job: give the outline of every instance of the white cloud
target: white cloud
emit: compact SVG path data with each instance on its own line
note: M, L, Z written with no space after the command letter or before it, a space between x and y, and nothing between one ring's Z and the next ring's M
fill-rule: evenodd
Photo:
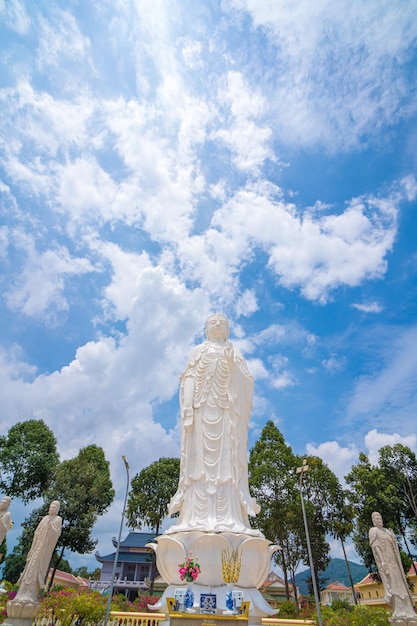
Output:
M253 289L245 289L237 301L235 309L237 317L243 316L248 317L258 310L258 305L256 295Z
M403 436L397 433L383 433L376 429L372 429L363 437L364 448L358 441L349 443L345 446L340 445L336 440L323 442L317 445L312 443L306 443L306 452L308 455L317 456L323 460L336 475L343 484L344 478L351 470L352 466L357 464L359 459L359 452L364 451L372 464L376 464L379 456L379 450L384 446L392 446L398 443L408 447L417 453L417 434L413 433Z
M269 255L269 267L278 275L280 283L288 289L298 287L306 298L324 303L329 299L332 291L341 285L356 286L369 279L382 278L387 266L385 255L392 248L396 231L396 221L398 194L383 200L372 197L352 200L344 212L328 216L316 215L312 212L302 215L298 213L295 206L275 199L274 195L281 192L266 184L259 183L239 191L215 213L211 224L221 231L215 233L217 239L222 239L221 248L227 247L230 265L236 266L244 260L248 261L256 247L266 250ZM205 237L214 236L214 232L207 231ZM234 251L234 259L230 255Z
M68 59L86 62L90 45L89 39L81 33L76 20L74 16L68 11L56 8L51 19L46 19L40 15L38 19L39 30L38 65L43 68L47 65L59 65L63 60Z
M392 446L398 443L408 447L417 452L417 435L414 433L404 436L397 433L383 433L378 431L378 429L373 429L366 434L364 439L367 450L367 456L372 464L376 464L378 460L378 453L381 448L385 446Z
M220 118L222 128L212 132L211 136L224 142L233 154L233 160L238 169L255 172L264 162L268 158L275 160L273 153L269 146L272 134L271 129L258 124L256 120L261 119L266 107L266 102L259 93L249 87L238 72L229 72L227 79L227 89L220 94L219 101L220 107L223 103L227 108L224 116L227 117L229 107L232 119L229 123L225 120Z
M356 309L363 312L368 313L379 313L383 311L383 307L379 302L375 301L371 302L363 303L352 303L351 306Z
M352 465L356 463L358 459L359 451L355 444L351 443L344 447L340 445L337 441L328 441L315 445L311 443L307 443L306 447L306 451L308 455L318 456L323 460L342 482L344 481L344 476L348 474L351 469Z
M56 246L39 252L35 246L35 242L32 236L23 233L15 232L13 238L16 247L25 258L24 266L20 273L16 273L13 281L6 290L5 297L7 304L11 309L27 316L43 317L53 323L59 313L68 309L68 305L64 290L69 277L85 274L95 270L88 259L77 257L72 257L64 246Z
M325 359L321 362L324 368L332 374L343 369L346 361L345 357L340 357L337 355L333 354L327 359Z
M5 22L8 27L15 31L20 35L24 35L28 33L31 25L31 21L26 11L24 4L19 0L1 0L0 5L0 15L5 15Z
M290 142L305 145L324 144L329 151L360 146L381 129L416 111L417 101L413 87L414 79L407 66L411 49L416 45L417 31L414 6L401 7L386 0L371 0L365 3L358 0L342 0L336 4L323 0L312 3L306 0L295 3L260 2L256 0L231 0L223 6L249 12L256 28L268 37L271 49L269 63L277 66L276 76L264 87L270 91L271 116L275 121L280 138Z

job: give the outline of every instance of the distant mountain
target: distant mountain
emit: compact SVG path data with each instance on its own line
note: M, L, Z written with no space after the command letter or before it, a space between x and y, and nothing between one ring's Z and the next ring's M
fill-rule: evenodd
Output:
M345 561L344 559L334 558L330 562L325 571L320 573L320 577L319 588L323 588L330 583L338 581L349 587L350 582ZM367 575L368 571L365 566L349 561L349 566L353 582L356 583L363 579ZM297 586L299 587L301 594L306 595L308 594L308 581L310 577L310 569L308 569L299 573L295 576Z

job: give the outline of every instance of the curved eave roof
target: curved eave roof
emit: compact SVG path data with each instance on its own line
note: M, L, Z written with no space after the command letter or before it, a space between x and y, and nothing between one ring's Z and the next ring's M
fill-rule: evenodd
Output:
M149 553L145 553L133 552L131 553L127 552L119 553L118 558L118 562L131 563L150 563ZM114 562L115 557L115 553L103 556L96 552L95 557L98 561L102 563L109 562Z

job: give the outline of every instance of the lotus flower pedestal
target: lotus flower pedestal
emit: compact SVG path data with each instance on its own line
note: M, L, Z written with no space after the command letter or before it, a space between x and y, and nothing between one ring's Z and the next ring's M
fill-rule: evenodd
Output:
M187 531L175 533L163 534L157 538L155 543L147 544L155 551L158 571L168 586L160 600L153 608L167 612L166 598L173 597L176 588L186 586L180 578L178 564L184 561L185 557L191 552L200 564L201 572L193 586L195 605L199 606L200 593L212 593L217 595L217 609L226 610L226 595L228 588L222 577L222 550L238 550L241 556L241 566L239 580L233 585L234 589L243 591L243 599L250 602L250 624L260 623L262 617L276 613L265 600L259 590L270 572L272 555L278 548L262 536L225 532L218 533L198 531Z

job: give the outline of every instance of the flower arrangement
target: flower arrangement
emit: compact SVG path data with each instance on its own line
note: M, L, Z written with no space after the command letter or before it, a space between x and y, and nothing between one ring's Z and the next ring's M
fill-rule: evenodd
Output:
M229 551L230 550L222 549L222 577L225 583L237 583L240 574L241 564L241 557L237 549Z
M200 566L196 559L194 559L191 552L189 554L186 558L184 563L179 564L179 571L180 577L182 581L191 582L195 581L201 572Z

